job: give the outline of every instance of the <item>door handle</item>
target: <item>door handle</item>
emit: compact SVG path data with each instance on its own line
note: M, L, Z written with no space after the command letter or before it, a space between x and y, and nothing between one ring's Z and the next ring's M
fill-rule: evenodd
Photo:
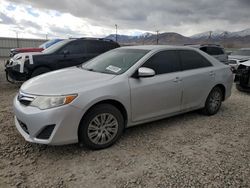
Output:
M172 81L177 82L181 82L183 80L179 77L177 77Z
M214 71L210 71L209 75L213 77L214 75L215 77L215 72Z

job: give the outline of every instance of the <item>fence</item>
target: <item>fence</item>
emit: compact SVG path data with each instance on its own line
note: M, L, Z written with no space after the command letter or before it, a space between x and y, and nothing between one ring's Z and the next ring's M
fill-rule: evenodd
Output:
M10 38L0 37L0 57L8 57L10 53L10 49L15 48L33 47L37 47L43 43L47 41L46 40L40 39L32 39L14 38Z

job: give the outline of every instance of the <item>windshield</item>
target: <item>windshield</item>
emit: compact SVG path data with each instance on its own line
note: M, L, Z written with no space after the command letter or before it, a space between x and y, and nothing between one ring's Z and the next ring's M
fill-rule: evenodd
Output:
M121 74L125 72L139 60L150 51L146 50L132 49L116 49L99 56L91 60L87 63L82 65L82 68L86 70L97 72L112 74L117 74L115 75Z
M64 40L62 41L61 41L57 43L42 51L44 53L54 53L55 52L66 44L72 40Z
M39 48L44 48L45 49L53 45L53 44L57 44L55 43L62 41L62 39L52 39L54 40L50 40L40 45Z
M236 51L231 53L231 55L237 55L246 56L250 56L250 50L238 50Z

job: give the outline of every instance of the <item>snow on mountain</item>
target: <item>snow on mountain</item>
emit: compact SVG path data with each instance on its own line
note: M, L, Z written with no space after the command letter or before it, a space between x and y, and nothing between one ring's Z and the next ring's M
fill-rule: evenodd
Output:
M209 31L205 32L196 34L191 36L190 38L196 39L201 38L208 38L210 35L210 31L211 33L211 38L215 38L215 39L217 38L228 37L226 38L231 37L244 37L250 35L250 27L249 29L241 30L243 31L234 32L222 31L224 30Z
M230 35L231 33L227 31L219 30L215 30L217 31L209 31L201 33L196 34L190 37L191 38L197 39L198 38L208 38L210 35L211 32L211 37L213 38L224 37Z
M239 36L240 37L244 37L250 35L250 28L240 31L236 32L234 32L230 35L232 36L236 36L235 37Z
M138 36L144 38L145 38L153 36L154 34L147 32L145 33L144 33Z

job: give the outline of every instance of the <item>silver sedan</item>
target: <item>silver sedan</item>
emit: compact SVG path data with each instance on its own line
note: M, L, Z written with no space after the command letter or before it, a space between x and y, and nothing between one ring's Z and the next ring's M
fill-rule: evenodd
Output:
M230 68L200 50L187 47L167 46L136 46L132 47L124 47L113 50L99 56L80 66L56 71L36 77L24 83L14 101L15 123L18 130L27 141L36 143L54 145L77 143L83 144L92 149L102 149L110 146L118 140L125 128L144 123L199 109L206 115L213 115L217 113L223 101L230 97L233 80L233 75Z

